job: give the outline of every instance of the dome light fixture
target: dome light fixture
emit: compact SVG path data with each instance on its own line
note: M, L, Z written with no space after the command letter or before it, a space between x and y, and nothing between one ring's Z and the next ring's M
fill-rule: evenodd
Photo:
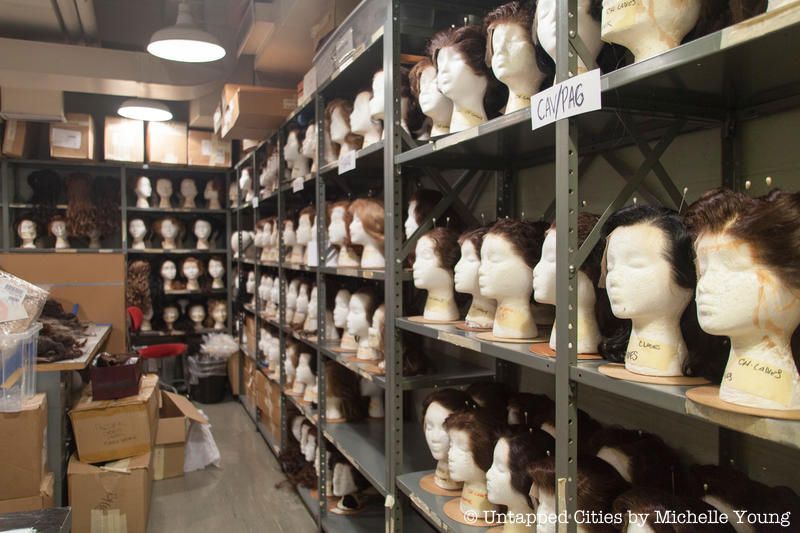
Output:
M213 35L197 26L191 14L188 0L182 0L178 8L178 15L175 25L155 31L146 49L149 53L160 58L178 62L201 63L216 61L223 58L226 54L225 49Z
M118 110L118 114L123 117L131 119L154 122L159 122L171 120L173 115L167 106L163 103L151 100L134 98L126 100L121 105Z

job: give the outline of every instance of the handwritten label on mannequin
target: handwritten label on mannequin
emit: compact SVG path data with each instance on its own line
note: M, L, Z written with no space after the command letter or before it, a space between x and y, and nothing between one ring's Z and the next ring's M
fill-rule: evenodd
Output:
M492 509L493 505L488 500L486 490L477 490L469 485L465 485L462 491L461 500L462 498L464 504L470 508L480 511L487 511Z
M600 70L596 69L557 84L546 90L539 92L531 98L532 129L535 130L559 120L601 109L601 91Z
M770 363L750 357L743 356L729 362L723 380L727 386L738 391L776 402L783 405L789 405L792 397L792 374L785 369Z
M356 158L357 152L354 150L343 154L342 154L338 160L338 174L341 175L352 170L356 169Z
M639 337L637 338L632 338L625 356L625 364L631 363L637 366L659 370L666 370L669 366L676 352L676 348L673 346Z

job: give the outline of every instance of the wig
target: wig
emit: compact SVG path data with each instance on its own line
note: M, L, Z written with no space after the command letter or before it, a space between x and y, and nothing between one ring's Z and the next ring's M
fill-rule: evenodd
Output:
M411 87L410 70L405 67L401 66L399 72L400 78L401 98L407 98L407 104L402 117L405 122L409 132L414 133L418 132L423 126L426 119L419 106L417 99L417 95L414 95Z
M92 192L89 174L79 173L73 173L68 176L66 184L67 188L67 199L68 205L66 213L67 225L68 231L70 235L78 237L83 237L87 236L98 227L96 218L97 212L95 207L92 202Z
M491 226L484 237L484 239L490 235L495 235L504 239L510 243L513 248L532 270L540 260L545 233L548 225L542 222L534 222L525 220L505 219L500 219Z
M427 360L423 354L409 346L405 346L403 353L403 376L407 377L425 374L428 372L428 364Z
M471 396L464 391L459 389L447 388L445 389L439 389L435 390L424 399L422 407L422 417L423 419L430 405L437 403L449 411L454 412L464 410L475 409L477 406Z
M152 302L150 290L151 267L149 262L140 260L129 263L127 271L126 294L126 306L138 307L143 313L152 310Z
M352 221L352 213L349 208L351 203L349 200L340 200L342 201L337 201L329 205L330 212L328 214L328 223L330 224L332 212L338 208L343 208L343 218L345 226L346 234L345 240L342 246L352 246L350 239L350 234L349 227Z
M218 193L218 198L221 206L224 208L225 204L224 184L224 180L221 178L214 178L209 180L211 184L211 189Z
M290 135L294 133L297 137L298 145L302 145L303 141L305 137L305 130L300 128L300 126L296 124L293 124L287 127L286 136L287 143Z
M729 4L731 15L731 24L736 24L742 21L756 16L765 12L768 4L767 0L732 0Z
M333 480L333 475L336 465L343 465L350 469L356 489L359 492L366 490L371 486L368 480L355 468L351 464L341 453L334 449L329 452L328 465L330 472L329 479ZM341 503L345 508L352 509L357 509L361 506L358 501L354 499L353 495L348 494L342 497Z
M613 214L604 225L603 232L606 241L614 230L620 227L628 227L640 224L648 224L661 230L667 242L664 257L672 266L673 281L679 286L694 292L697 280L692 239L682 219L675 211L665 208L642 205L627 207ZM701 376L716 383L720 382L728 356L729 344L726 338L712 336L702 331L698 322L695 302L693 298L681 316L681 331L689 352L683 364L682 374L689 376ZM599 346L600 354L610 361L623 363L632 327L631 319L620 320L618 328L602 340Z
M408 77L410 94L414 97L413 98L418 100L420 93L420 78L425 69L431 67L435 69L436 68L429 57L424 57L419 61L410 69Z
M203 277L206 272L205 266L198 258L192 257L188 257L182 261L180 268L180 273L182 274L186 265L191 263L195 264L198 270L198 281L200 281Z
M57 222L62 222L66 224L66 220L63 216L59 215L54 215L50 220L47 225L47 230L49 235L55 237L55 236L52 229L53 224Z
M341 108L342 114L349 130L350 126L350 116L353 110L352 103L340 98L335 99L328 103L325 109L325 131L330 137L331 126L333 114L337 109ZM363 143L363 136L351 132L346 137L345 142L351 145L360 147ZM338 157L338 149L339 145L331 140L331 144L338 148L333 148Z
M300 210L298 218L298 225L299 223L299 219L305 215L309 216L309 219L312 225L315 221L316 217L316 209L314 205L310 205ZM312 236L315 237L317 236Z
M444 48L452 48L462 56L465 62L476 75L487 79L487 86L484 98L484 109L489 119L495 118L508 98L508 88L499 82L485 62L486 46L486 38L480 26L474 25L468 25L455 28L449 28L441 31L433 36L428 48L432 63L438 67L437 60L440 50Z
M107 237L113 235L119 231L121 222L119 182L113 178L105 177L98 177L93 182L93 201L95 212L95 216L96 228L102 237Z
M356 422L364 419L366 415L365 402L360 393L360 389L359 376L345 367L333 361L330 361L325 364L326 376L326 392L329 397L339 398L341 401L341 412L344 419L349 422Z
M579 453L584 454L591 455L591 450L590 445L592 437L595 433L601 430L603 426L582 409L578 409L577 420L579 431L578 447ZM546 431L545 426L549 426L555 430L556 426L555 405L553 402L547 411L542 411L531 416L529 426L536 428L540 428Z
M508 402L510 395L510 390L506 384L499 382L480 382L469 385L466 391L477 405L481 408L488 410L505 420L506 418Z
M613 503L612 511L626 518L632 514L646 516L647 524L654 533L735 533L733 527L729 524L716 523L704 524L691 522L686 524L678 522L672 523L661 523L656 520L657 513L664 516L668 511L678 513L691 513L695 515L702 515L713 511L713 507L698 499L673 494L653 488L639 487L627 491L618 496ZM627 527L627 518L623 530Z
M165 221L169 221L176 227L176 234L175 238L176 248L180 248L185 234L185 229L183 223L175 217L168 216L154 222L152 227L155 234L162 238L162 248L163 244L162 226Z
M554 412L555 406L554 402L548 397L544 395L525 393L515 393L510 396L508 400L508 408L509 412L514 411L518 412L520 423L521 426L539 429L543 420L549 413Z
M700 12L697 24L683 39L682 43L686 43L722 29L731 24L733 19L731 10L729 4L731 0L703 0L700 4Z
M286 474L288 480L278 483L278 487L287 482L294 487L300 486L309 489L317 488L318 482L315 470L312 464L307 462L297 443L292 442L278 455L278 460L284 473Z
M27 181L32 191L30 203L35 207L31 218L39 227L45 227L50 219L58 213L56 206L63 197L64 193L63 183L61 177L54 171L48 169L36 170L27 176Z
M499 432L504 428L504 421L498 419L495 413L485 409L475 409L456 411L445 420L444 427L448 432L455 431L462 431L469 436L470 448L475 463L484 473L490 469L493 461L493 452Z
M441 267L449 271L453 270L460 257L460 248L458 242L458 235L455 231L445 227L438 227L431 230L422 237L427 238L433 242L435 252L440 262Z
M590 456L580 456L577 460L577 509L584 511L588 517L592 512L603 513L609 513L615 500L620 494L629 489L630 485L608 464L600 459ZM544 494L554 497L556 484L555 456L551 455L531 464L527 470L532 480L531 498L540 501ZM617 530L612 524L583 524L584 530L594 532L613 532Z
M680 460L676 451L666 445L662 439L656 435L639 431L629 430L616 426L612 426L598 430L589 440L589 446L592 454L596 455L603 449L614 451L623 456L628 464L631 485L639 487L649 487L674 492L681 483L683 477ZM627 478L623 472L619 472L622 476ZM616 468L620 467L612 464Z
M525 496L528 506L533 508L533 503L530 498L530 489L533 482L528 467L549 455L555 456L555 439L544 431L518 427L512 427L505 430L501 433L499 439L505 440L509 446L508 463L510 474L510 484L515 491Z
M364 230L370 237L376 241L378 248L382 249L384 244L384 220L385 216L383 204L381 201L375 198L360 198L353 201L348 207L348 211L351 221L354 216L358 216L362 223Z

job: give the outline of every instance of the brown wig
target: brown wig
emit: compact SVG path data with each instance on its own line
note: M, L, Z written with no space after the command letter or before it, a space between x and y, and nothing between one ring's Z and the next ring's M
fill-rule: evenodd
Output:
M592 454L597 455L601 449L613 449L626 457L629 463L630 481L634 487L650 487L672 492L681 484L682 472L680 460L676 451L665 444L663 440L656 435L639 431L625 429L618 426L610 426L599 430L589 439L589 446Z
M761 14L765 12L768 4L767 0L731 0L729 6L731 14L731 23L736 24L742 21Z
M299 125L295 123L287 127L286 136L286 140L288 143L288 139L293 132L297 136L298 144L301 145L305 137L305 130L301 129Z
M480 382L469 385L466 391L477 405L481 408L489 410L505 420L506 418L508 402L510 395L510 390L506 384L499 382Z
M64 195L64 189L62 179L55 171L47 169L44 169L35 171L28 175L27 181L32 191L32 195L29 202L35 207L31 219L40 227L45 227L50 219L58 213L56 206Z
M593 456L579 456L577 464L577 508L589 514L594 512L601 513L609 513L616 498L631 487L609 464ZM532 480L532 485L530 491L531 498L535 503L541 501L542 494L555 495L556 481L555 456L551 455L529 465L528 472ZM582 524L587 531L610 533L618 530L612 524Z
M518 427L511 427L503 431L498 438L506 441L509 448L508 465L510 472L510 483L516 492L524 495L529 507L533 508L533 503L530 498L530 490L533 482L528 467L549 455L555 456L555 439L544 431Z
M668 512L683 513L691 513L695 515L707 514L713 511L713 507L698 499L673 494L653 488L637 487L623 493L614 500L612 509L615 514L620 514L624 521L623 531L627 529L628 521L627 517L631 514L636 514L646 517L647 525L656 533L735 533L733 527L729 524L715 523L705 524L695 523L665 522L656 520L657 513L663 516Z
M499 432L504 428L504 421L498 419L495 413L485 409L475 409L456 411L445 420L444 427L448 432L455 431L463 431L468 435L472 454L475 463L484 473L490 469L493 461L493 452Z
M402 372L404 377L407 377L421 375L427 373L429 368L427 360L423 354L409 346L405 346L403 353L403 367Z
M399 72L400 77L401 97L408 99L406 108L402 118L405 122L409 132L413 133L417 132L422 128L426 118L418 104L417 98L413 93L411 86L410 70L402 65Z
M299 224L299 220L303 215L308 215L312 226L316 218L316 210L315 206L311 205L300 210L298 218L298 226Z
M383 203L379 200L375 198L359 198L352 202L347 209L351 219L357 215L361 221L365 232L377 242L379 248L383 248L384 240L384 210Z
M619 227L628 227L640 224L649 224L661 230L667 242L663 253L665 258L672 266L673 280L678 286L695 291L697 280L694 251L691 236L682 218L675 211L666 208L643 205L635 205L623 209L613 214L604 225L603 232L606 241L612 232ZM728 356L729 344L726 338L712 336L701 330L698 321L694 297L682 314L680 325L682 334L687 346L688 353L683 365L682 374L689 376L702 376L716 383L720 382ZM623 363L632 327L632 320L624 319L613 333L604 338L599 345L600 354L610 361Z
M350 116L353 110L353 106L352 103L346 100L339 98L340 99L335 99L328 103L325 109L325 130L330 136L330 131L333 113L339 108L341 108L343 116L349 128L350 128ZM346 137L345 142L357 146L361 146L364 137L351 132ZM336 143L331 140L331 144L335 146L340 146ZM338 156L338 149L336 153Z
M535 421L540 421L550 412L554 412L555 406L554 401L544 395L525 393L515 393L510 396L508 402L508 411L518 411L520 420L520 425L524 427L532 427L537 429L541 427L541 422L537 425L531 425Z
M198 283L206 272L204 264L198 259L194 257L188 257L182 261L180 269L180 273L182 274L184 268L187 263L193 263L197 266L198 270Z
M454 48L464 59L466 63L476 75L487 79L487 86L484 98L484 109L489 119L495 118L508 98L508 88L499 82L485 62L486 44L486 37L480 26L474 25L466 25L461 27L445 29L432 36L428 49L433 64L437 66L437 60L440 50L444 48Z
M410 94L412 95L414 99L418 99L420 94L420 78L425 69L431 67L436 68L429 57L424 57L419 61L410 69L408 77Z
M162 238L162 245L163 247L162 223L168 220L176 227L176 236L175 238L176 248L180 248L185 233L185 229L183 223L175 217L168 216L158 220L153 225L153 230L155 234Z
M700 12L697 24L684 38L682 43L686 43L724 28L732 23L733 18L729 3L731 0L703 0L700 4Z
M463 246L465 242L470 241L479 256L484 236L485 236L488 231L488 227L479 227L479 228L467 231L461 234L458 239L459 246Z
M591 450L589 445L592 437L595 433L601 430L603 426L582 409L578 409L577 413L577 422L579 430L578 449L581 454L591 455ZM543 406L541 411L529 416L529 427L538 428L542 428L546 425L556 428L555 409L555 404L553 403L548 407Z
M66 213L67 227L70 235L83 237L88 235L97 227L96 210L92 202L92 196L90 178L89 174L81 173L74 173L69 175L66 182L67 190L67 202L68 204Z
M431 230L422 237L427 238L433 241L435 246L434 250L440 261L441 267L449 271L453 270L460 257L460 248L458 244L458 234L454 231L445 227L438 227Z
M129 263L127 271L126 294L126 306L138 307L144 313L152 309L152 303L150 289L151 266L149 262L140 260Z
M430 405L437 403L449 411L454 412L470 409L475 409L477 406L471 396L461 389L446 388L435 390L424 399L422 406L422 417L423 419Z
M104 177L98 177L93 182L93 203L95 211L95 216L96 228L99 232L101 236L106 237L113 235L118 232L121 224L120 199L120 193L118 181L112 178Z
M500 219L491 226L484 237L484 239L490 235L495 235L501 237L510 243L514 249L532 270L540 260L542 247L546 230L548 226L546 223L523 220L507 219Z
M366 415L365 402L360 393L360 389L359 376L345 367L333 361L330 361L325 364L326 376L326 392L329 397L339 398L341 401L341 410L343 418L349 422L356 422L364 419Z

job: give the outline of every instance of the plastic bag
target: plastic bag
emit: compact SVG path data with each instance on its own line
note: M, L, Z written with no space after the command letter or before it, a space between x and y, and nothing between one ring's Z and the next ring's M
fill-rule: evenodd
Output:
M221 462L221 455L212 434L210 424L201 424L192 420L188 433L185 447L184 468L184 472L190 472L205 469L209 464L220 468Z
M45 290L5 271L0 271L0 333L6 334L23 332L29 328L40 316L49 293Z
M227 376L227 361L213 360L215 359L206 360L192 356L187 357L189 374L190 384L194 385L198 384L198 379L205 378L216 376Z

